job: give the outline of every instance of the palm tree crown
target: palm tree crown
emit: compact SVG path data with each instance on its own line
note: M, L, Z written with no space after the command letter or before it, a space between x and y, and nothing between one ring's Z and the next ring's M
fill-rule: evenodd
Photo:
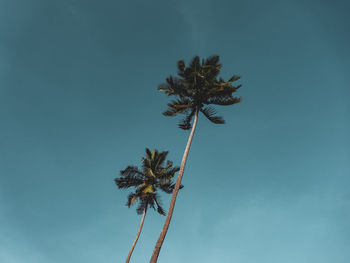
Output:
M233 82L237 81L241 77L234 75L227 81L225 81L221 78L217 79L222 66L219 62L219 56L215 55L201 61L199 57L195 56L191 61L188 67L183 60L178 61L177 65L178 69L178 77L171 76L166 79L166 83L161 84L158 88L158 90L163 91L168 95L178 97L167 105L170 107L162 114L166 116L174 116L178 114L185 114L185 118L179 123L179 127L186 130L191 128L191 120L198 111L202 112L210 121L216 124L221 124L225 123L224 119L219 116L215 116L216 112L214 108L208 105L212 104L226 106L241 102L241 98L233 97L233 93L242 85L233 86Z
M114 179L119 189L134 187L137 189L128 195L127 206L129 207L139 200L139 204L137 208L137 213L141 215L148 206L154 209L157 207L157 212L160 214L165 215L165 211L161 206L160 198L157 192L157 188L165 192L171 194L174 188L174 184L171 181L177 171L179 171L179 167L173 167L173 163L168 160L165 165L165 162L168 152L158 152L155 148L152 152L146 147L146 157L142 158L142 170L135 166L129 166L124 170L120 171L121 177Z

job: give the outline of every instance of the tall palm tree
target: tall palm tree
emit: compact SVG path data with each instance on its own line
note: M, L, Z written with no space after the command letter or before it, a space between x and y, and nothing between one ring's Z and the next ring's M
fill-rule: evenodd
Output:
M119 189L135 187L135 192L129 193L126 205L130 208L134 203L138 201L137 213L142 215L141 222L135 239L130 250L125 263L129 262L133 251L141 232L148 207L155 209L157 209L158 214L165 215L165 211L161 206L160 197L156 191L159 189L169 194L173 193L174 185L171 180L179 169L178 167L173 167L173 163L168 160L165 165L165 162L168 152L159 152L156 150L151 151L146 147L146 157L142 159L142 170L135 166L129 166L124 170L120 171L121 177L114 179Z
M179 127L187 131L192 127L184 153L172 197L165 223L156 244L151 258L150 263L156 263L158 258L159 253L165 238L172 216L177 196L181 183L188 154L193 137L196 128L199 112L203 113L208 120L215 124L221 124L225 123L223 118L215 115L216 113L214 108L207 105L220 105L225 106L235 104L240 102L242 98L233 97L233 95L241 85L234 85L234 82L241 78L235 75L231 77L228 81L224 81L222 78L218 78L222 65L219 62L219 56L215 55L201 61L199 57L195 56L187 67L182 59L177 63L178 71L178 77L171 76L166 79L166 83L160 85L157 89L164 92L169 96L173 96L177 98L168 104L169 108L162 114L166 116L175 116L179 114L185 114L185 117L179 122ZM194 119L192 126L191 123L192 119Z

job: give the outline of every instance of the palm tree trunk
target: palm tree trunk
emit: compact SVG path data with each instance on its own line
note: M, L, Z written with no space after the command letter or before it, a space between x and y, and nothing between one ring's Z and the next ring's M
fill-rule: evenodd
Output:
M156 244L151 258L150 263L156 263L163 243L169 227L175 205L176 200L178 192L180 188L181 182L183 175L186 162L189 151L193 137L196 128L198 117L198 110L196 110L194 118L194 120L192 128L184 153L180 167L179 173L176 182L173 192L170 204L168 213L161 233L158 239Z
M135 239L129 252L128 256L126 260L126 263L129 263L131 256L133 252L135 246L139 238L143 225L147 210L147 206L146 206L143 213L139 228Z

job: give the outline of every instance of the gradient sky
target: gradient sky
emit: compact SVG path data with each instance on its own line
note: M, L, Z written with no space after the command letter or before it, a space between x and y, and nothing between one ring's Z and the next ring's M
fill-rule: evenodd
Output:
M129 164L139 165L146 147L169 151L169 158L179 165L189 132L177 128L178 118L167 118L161 115L169 98L155 89L168 75L176 73L176 62L180 59L188 61L194 56L221 55L222 75L226 79L233 74L241 75L243 87L236 93L244 99L241 104L216 109L226 119L227 125L213 125L201 115L189 156L183 180L185 187L179 194L173 219L159 258L160 263L198 262L247 263L350 263L350 196L349 192L350 158L350 36L349 1L324 1L182 0L178 1L104 0L0 0L0 262L7 263L115 263L124 262L137 230L140 219L134 208L128 209L125 204L128 191L119 191L112 180ZM165 218L150 210L144 228L131 261L141 263L148 262ZM162 195L164 207L168 208L169 196Z

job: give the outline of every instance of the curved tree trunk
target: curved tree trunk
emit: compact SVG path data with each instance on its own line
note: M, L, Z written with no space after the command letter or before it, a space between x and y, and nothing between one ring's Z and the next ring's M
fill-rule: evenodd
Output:
M128 256L126 260L126 263L129 263L131 256L133 252L135 246L139 238L143 225L147 210L147 205L146 208L144 210L141 221L136 237L129 252Z
M193 137L196 128L198 117L198 109L195 113L193 125L187 144L184 153L180 167L179 173L176 182L173 192L170 204L168 213L161 233L158 239L156 244L151 258L150 263L156 263L163 243L169 227L175 205L176 200L177 196L181 183L187 158Z

